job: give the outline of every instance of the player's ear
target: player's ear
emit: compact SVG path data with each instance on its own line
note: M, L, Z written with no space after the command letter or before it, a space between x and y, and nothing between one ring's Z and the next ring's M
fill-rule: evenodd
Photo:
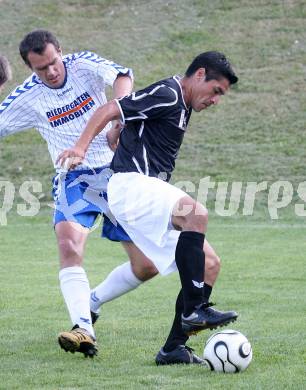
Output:
M197 73L197 77L199 80L199 81L204 79L204 81L206 76L206 72L205 68L199 68L196 73Z

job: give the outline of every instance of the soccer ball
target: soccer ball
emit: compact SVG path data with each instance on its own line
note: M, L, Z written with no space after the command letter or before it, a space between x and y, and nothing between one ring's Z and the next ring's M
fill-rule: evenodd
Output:
M245 370L249 365L252 359L252 348L247 338L239 332L234 330L223 330L225 331L218 332L211 336L207 341L204 348L204 359L211 369L217 372L234 373Z

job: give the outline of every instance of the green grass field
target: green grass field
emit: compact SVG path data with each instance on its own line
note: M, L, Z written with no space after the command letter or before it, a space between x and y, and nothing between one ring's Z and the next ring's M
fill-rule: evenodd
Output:
M305 366L306 362L305 339L305 277L304 254L306 249L305 230L302 226L286 224L262 224L239 221L223 223L213 218L210 225L209 239L223 259L223 268L212 298L224 309L237 308L241 317L232 327L246 334L253 346L253 361L246 372L234 375L216 374L201 367L155 367L154 357L164 340L172 320L173 304L177 292L178 278L176 274L166 277L157 277L128 295L105 305L102 317L97 324L96 331L99 342L99 356L93 360L86 360L80 355L65 354L57 345L56 337L58 332L70 326L58 287L55 241L47 213L28 221L18 218L1 232L1 254L5 268L1 283L1 330L0 347L1 355L0 388L7 389L141 389L192 389L202 387L214 389L305 389ZM126 258L121 248L99 238L97 229L90 237L86 259L88 274L92 284L98 283L115 266ZM190 344L200 355L204 343L211 332L204 332L190 339Z
M125 2L117 0L0 0L0 53L7 55L12 64L14 77L0 96L4 98L17 83L22 82L29 72L18 57L18 45L24 34L35 28L42 27L55 31L61 41L64 53L88 49L135 69L135 88L176 73L182 73L195 55L206 50L217 49L225 52L232 61L240 79L239 85L233 89L220 105L193 117L180 154L173 182L185 180L192 181L197 189L200 178L210 176L213 181L268 182L269 186L278 180L290 181L294 190L293 199L289 206L279 210L279 220L271 220L268 208L268 189L257 196L253 216L242 216L243 203L233 217L222 217L215 213L215 191L211 191L207 203L211 214L208 238L222 259L222 270L212 297L220 309L234 309L240 313L239 321L231 326L245 334L253 345L253 361L246 372L235 375L218 375L199 367L155 367L154 358L169 330L179 283L177 275L156 278L128 295L106 305L96 328L99 345L99 357L89 361L78 355L65 354L57 345L57 333L71 327L58 286L58 265L56 244L51 221L51 209L46 206L50 199L50 181L53 171L45 144L34 130L2 139L0 143L0 180L10 181L16 189L15 203L7 216L7 225L0 223L0 320L0 390L19 389L201 389L306 389L306 357L305 304L306 300L305 235L305 217L297 216L293 206L302 202L297 195L298 184L305 181L306 150L306 96L305 92L306 58L306 6L304 0L227 0L176 0L162 1L130 0ZM117 265L127 260L121 246L100 239L98 229L89 236L85 265L92 286L98 283ZM21 184L30 178L42 182L40 200L45 203L37 216L23 217L16 212L18 203L24 203L17 192ZM200 355L205 341L212 332L203 332L197 337L191 338L190 345ZM0 209L3 204L4 188L0 186Z

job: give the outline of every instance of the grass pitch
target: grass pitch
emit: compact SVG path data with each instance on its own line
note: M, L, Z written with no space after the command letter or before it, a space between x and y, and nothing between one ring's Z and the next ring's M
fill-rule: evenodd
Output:
M238 321L230 326L245 334L253 345L253 361L245 372L238 374L216 374L202 367L173 366L169 367L156 367L154 363L155 355L167 336L172 320L175 300L179 283L177 274L165 277L157 277L117 300L106 304L96 327L99 349L99 356L91 361L78 354L67 354L57 346L57 333L71 327L58 286L55 241L48 214L27 221L18 216L1 231L1 257L4 262L1 280L1 309L0 352L1 356L0 389L144 389L192 389L204 387L214 389L305 389L305 277L304 254L306 250L305 229L302 225L247 223L238 219L235 223L225 223L216 218L212 218L208 238L217 250L223 261L222 270L212 297L220 309L236 309L240 315ZM89 238L85 264L92 286L101 281L112 268L124 261L125 255L120 246L100 239L97 230ZM192 337L189 343L198 354L202 353L204 342L212 332L202 332L196 337Z
M241 211L233 217L222 218L214 214L214 193L209 197L208 208L212 209L208 237L223 261L222 270L212 297L220 309L234 309L240 313L239 320L231 327L244 333L252 343L254 354L252 363L246 372L235 375L214 374L200 367L155 367L154 358L169 331L179 282L178 275L154 279L128 295L106 305L96 328L99 345L99 356L93 360L86 360L80 355L65 354L57 345L57 333L71 326L59 291L56 243L52 229L50 210L44 207L36 217L22 217L16 214L17 203L23 202L17 192L22 182L32 179L42 182L41 202L50 202L50 178L53 172L45 143L35 131L15 135L0 141L0 180L10 181L16 189L15 204L7 216L8 224L0 227L0 319L0 390L19 389L199 389L283 389L302 390L306 389L305 306L306 297L305 280L305 217L297 217L291 206L298 201L296 190L299 183L305 180L306 116L305 74L306 32L305 28L306 8L303 0L232 0L171 0L167 1L121 0L0 0L0 53L8 56L13 68L13 78L1 95L1 99L29 74L18 55L18 45L24 34L35 28L46 28L54 31L60 40L64 53L88 49L133 68L136 88L176 73L183 73L194 56L205 50L221 50L229 56L240 79L239 84L217 107L193 116L179 158L173 181L190 180L197 186L199 179L208 176L217 181L266 181L270 184L280 179L291 182L295 191L292 205L280 211L280 220L271 221L267 208L267 191L257 198L253 216L243 217ZM100 239L97 230L89 238L85 264L92 286L100 282L111 269L127 259L121 247ZM203 344L212 332L203 332L189 343L198 354L202 354ZM2 206L4 190L1 186L0 202Z

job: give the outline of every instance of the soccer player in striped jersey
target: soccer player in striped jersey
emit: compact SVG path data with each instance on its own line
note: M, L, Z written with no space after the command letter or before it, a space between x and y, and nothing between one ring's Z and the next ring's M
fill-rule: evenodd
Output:
M192 111L198 112L218 103L221 96L227 92L231 84L235 84L238 79L224 55L218 52L205 52L196 57L190 65L183 77L176 76L160 81L121 99L116 99L97 109L89 121L84 131L74 147L61 153L57 160L62 164L72 158L72 167L86 158L88 148L93 140L110 120L122 120L124 127L120 134L120 140L111 164L114 174L110 177L107 191L110 210L141 251L151 259L160 273L164 275L178 268L182 288L177 298L175 319L166 343L156 356L156 364L189 363L204 363L185 345L189 335L208 328L212 329L236 320L238 314L233 311L221 312L212 308L207 298L210 294L209 289L205 291L205 233L207 229L208 215L206 208L183 191L168 183L174 168L176 160ZM111 144L118 138L118 131L112 130L107 135Z
M87 122L97 107L106 103L105 86L112 86L114 98L129 94L132 89L133 79L132 70L100 57L94 53L86 51L63 56L57 38L47 30L35 30L25 36L20 45L20 55L34 73L17 87L0 105L0 138L12 134L31 128L37 129L46 142L56 171L53 181L53 194L55 203L54 224L58 245L61 269L59 275L61 289L74 328L73 332L63 332L58 339L63 348L72 352L78 351L90 356L95 355L97 350L89 303L90 299L89 283L82 264L85 244L89 231L98 215L104 212L111 218L103 190L105 179L113 153L107 142L106 133L112 127L108 123L92 144L82 165L77 170L68 173L56 163L56 156L66 148L72 147ZM144 280L152 276L157 272L152 264L133 244L128 236L120 226L115 226L106 217L103 228L104 236L122 242L132 262L125 263L114 270L107 285L93 295L93 299L98 299L96 294L100 294L99 303L113 298L135 288ZM2 57L0 75L3 84L9 77L7 63ZM102 298L103 288L107 290L107 297ZM141 269L135 261L141 262Z

